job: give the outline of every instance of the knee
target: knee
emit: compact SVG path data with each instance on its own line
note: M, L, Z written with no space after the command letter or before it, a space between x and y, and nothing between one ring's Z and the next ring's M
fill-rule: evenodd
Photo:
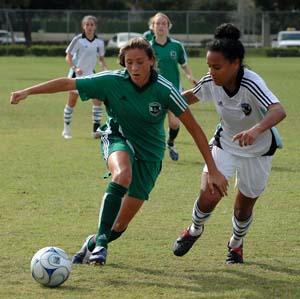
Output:
M114 171L112 174L112 181L121 185L125 187L127 187L130 185L132 178L132 172L130 167L125 167Z
M207 191L201 191L200 196L198 200L198 205L201 211L206 213L207 212L212 212L217 205L221 199L221 194L220 196L218 192L216 192L213 194L211 194Z
M68 105L71 107L75 107L75 106L77 102L78 95L75 93L70 92L70 95L68 101Z
M175 118L170 118L169 123L169 127L174 130L177 130L180 126L180 122L178 118L174 117Z

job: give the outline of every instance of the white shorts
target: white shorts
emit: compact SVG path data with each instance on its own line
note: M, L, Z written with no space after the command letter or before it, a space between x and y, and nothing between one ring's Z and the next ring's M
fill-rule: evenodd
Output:
M244 157L238 156L228 153L216 146L213 146L212 151L212 155L214 159L216 165L219 171L228 179L235 175L236 175L236 186L244 196L251 198L255 198L260 196L264 190L266 186L268 178L270 174L272 163L272 156L248 157ZM203 171L204 172L208 172L207 165L205 165Z

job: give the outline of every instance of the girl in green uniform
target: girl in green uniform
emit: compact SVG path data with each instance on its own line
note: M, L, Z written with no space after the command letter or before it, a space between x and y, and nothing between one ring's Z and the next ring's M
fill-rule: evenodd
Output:
M192 136L208 167L209 173L208 177L210 192L218 192L222 195L226 194L227 182L224 176L217 170L211 155L206 137L201 128L192 115L187 104L176 88L154 70L155 58L153 51L149 43L142 38L133 38L120 51L119 57L120 63L126 69L117 71L108 71L81 78L60 78L11 93L11 104L17 104L29 95L47 93L52 93L77 89L82 100L87 100L93 98L103 99L109 118L108 123L101 128L101 141L103 154L112 177L104 194L100 211L98 230L96 234L87 238L80 251L76 253L73 259L73 263L90 263L102 265L106 262L108 243L117 238L125 231L129 223L147 199L161 170L161 163L164 153L165 146L164 123L165 116L169 109L178 117Z
M169 37L169 31L172 27L172 24L167 15L159 12L151 18L153 31L155 36L151 39L151 44L157 59L158 72L168 80L181 92L180 75L178 65L180 65L186 76L193 86L197 83L196 82L188 65L187 60L187 56L183 44L179 41ZM170 158L174 161L179 160L179 155L175 145L175 140L179 132L180 125L180 121L172 111L168 112L169 135L167 141L167 146Z

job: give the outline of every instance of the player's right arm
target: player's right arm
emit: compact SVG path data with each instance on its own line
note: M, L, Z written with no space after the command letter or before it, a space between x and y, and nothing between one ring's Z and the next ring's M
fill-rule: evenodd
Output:
M73 59L73 55L69 52L67 53L65 58L67 63L74 72L79 75L82 75L83 72L82 71L78 66L74 64Z
M17 104L22 100L26 99L27 96L37 94L55 93L58 92L74 90L76 89L76 86L75 79L71 78L60 78L45 82L44 82L40 84L36 85L20 90L11 93L10 102L12 104Z

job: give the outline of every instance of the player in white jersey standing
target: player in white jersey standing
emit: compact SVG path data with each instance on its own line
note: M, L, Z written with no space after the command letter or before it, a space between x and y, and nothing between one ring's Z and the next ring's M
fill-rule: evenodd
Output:
M280 138L274 126L286 117L285 111L274 94L269 90L261 77L257 74L243 66L243 62L245 50L240 40L240 32L233 24L223 24L216 28L215 39L208 45L206 58L209 70L209 75L203 77L194 88L183 93L189 104L201 101L213 101L221 120L220 125L216 132L212 142L212 154L218 169L227 179L236 174L236 186L237 190L232 218L233 233L228 242L228 252L226 260L226 264L243 263L243 240L249 229L253 219L253 208L257 199L265 189L271 168L272 157L280 143ZM212 194L207 190L207 166L203 170L200 195L194 204L192 215L192 223L174 243L173 251L176 256L182 256L186 254L203 232L204 226L216 206L222 198L221 194L217 191Z
M66 61L70 66L70 70L68 76L70 78L76 78L86 76L94 73L97 62L99 60L102 70L107 70L107 66L104 57L105 53L104 42L96 36L97 18L89 15L83 18L81 22L83 33L74 37L66 50ZM64 129L61 135L66 139L72 138L71 129L71 125L73 110L77 102L78 96L78 92L75 90L69 92L69 97L64 109ZM98 99L93 99L92 115L93 125L93 129L92 134L94 138L98 138L96 131L100 124L102 111L101 107L101 103Z

